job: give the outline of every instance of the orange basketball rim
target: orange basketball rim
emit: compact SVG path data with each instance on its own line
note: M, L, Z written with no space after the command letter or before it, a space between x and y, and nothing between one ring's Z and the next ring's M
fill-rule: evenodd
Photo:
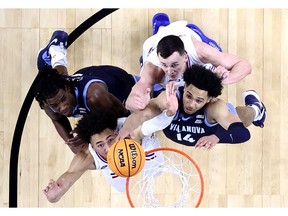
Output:
M129 204L132 208L137 207L194 207L198 208L200 206L204 192L204 182L202 173L196 162L188 155L182 151L177 149L166 147L159 147L146 152L146 160L144 168L140 173L132 177L127 177L126 182L126 193Z

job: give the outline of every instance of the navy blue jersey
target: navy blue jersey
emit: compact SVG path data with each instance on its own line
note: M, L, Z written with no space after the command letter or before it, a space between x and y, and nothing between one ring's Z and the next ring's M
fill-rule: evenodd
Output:
M210 135L215 134L215 131L219 129L225 133L226 130L217 123L211 124L206 120L205 106L193 114L186 114L183 110L183 103L182 99L183 91L183 87L180 87L177 93L179 108L174 118L170 125L163 130L165 136L176 143L177 143L189 146L194 146L201 137ZM233 113L234 111L232 107L228 107Z
M76 100L77 104L73 111L72 117L76 117L81 116L86 113L91 111L87 105L87 101L86 98L87 94L87 90L92 83L96 82L104 84L109 92L117 98L125 105L125 102L130 93L132 88L138 79L136 76L129 74L124 70L120 68L114 66L106 65L99 66L94 66L88 67L81 69L74 73L74 75L82 75L80 80L74 85L74 93Z

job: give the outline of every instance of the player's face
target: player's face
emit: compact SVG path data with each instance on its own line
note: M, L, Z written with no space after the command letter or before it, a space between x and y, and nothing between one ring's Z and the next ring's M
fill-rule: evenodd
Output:
M114 144L117 133L114 131L110 129L105 129L102 133L98 134L95 134L91 137L90 142L94 150L98 152L99 154L105 158L107 158L107 153L112 144Z
M57 94L53 97L49 99L46 100L46 101L49 106L53 111L61 114L65 116L69 116L71 115L76 104L74 96L72 95L68 89L64 90L65 89L60 89Z
M162 55L158 55L161 65L161 69L165 72L166 76L168 76L170 80L177 81L183 74L186 69L187 65L188 56L185 54L181 56L179 53L180 52L175 52L167 58L165 59L160 56Z
M184 112L188 114L192 114L196 112L203 107L206 103L210 102L211 98L212 97L208 97L208 92L204 90L201 90L191 84L192 85L187 86L186 85L184 89L183 100L183 106Z

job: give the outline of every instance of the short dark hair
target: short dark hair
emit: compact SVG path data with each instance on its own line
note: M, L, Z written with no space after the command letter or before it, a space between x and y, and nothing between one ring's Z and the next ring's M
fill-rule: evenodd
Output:
M90 142L90 138L95 134L99 134L105 130L106 129L116 130L117 126L117 118L116 114L108 109L103 109L105 110L94 110L86 114L78 121L74 130L78 135L84 142L88 143Z
M175 52L179 52L180 55L183 55L185 52L184 44L180 38L180 37L173 35L169 35L164 37L158 42L157 49L157 55L161 54L161 57L165 59L172 55Z
M192 67L186 69L183 76L186 86L188 86L191 84L200 89L208 92L208 96L212 97L216 97L220 95L221 95L223 87L222 83L222 79L215 73L214 73L210 70L205 68L204 66L198 65L194 64L196 65L192 65Z

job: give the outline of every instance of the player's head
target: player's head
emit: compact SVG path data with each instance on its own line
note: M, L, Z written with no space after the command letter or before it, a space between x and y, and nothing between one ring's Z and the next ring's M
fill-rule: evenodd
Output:
M210 70L205 68L206 67L198 65L194 65L190 68L186 69L183 77L185 82L185 85L183 95L183 107L184 111L188 114L192 114L199 110L205 105L210 102L212 98L215 98L222 94L221 93L223 88L222 79Z
M45 105L47 105L55 112L63 114L61 115L69 116L71 115L74 107L75 107L76 103L74 95L71 93L70 89L72 85L69 80L67 76L59 75L57 71L50 66L46 66L40 71L39 77L40 75L39 81L36 85L34 95L35 99L38 101L41 108L44 108Z
M160 65L161 63L161 68L169 78L171 80L172 80L176 81L180 76L181 78L187 66L188 57L185 51L184 45L182 41L178 36L173 35L169 35L164 37L159 41L159 42L157 46L157 56L159 57Z
M93 149L106 158L109 147L115 142L117 134L116 130L117 126L117 117L115 113L108 109L103 109L102 111L94 110L86 114L80 119L76 125L75 131L82 140L87 143L91 143Z

